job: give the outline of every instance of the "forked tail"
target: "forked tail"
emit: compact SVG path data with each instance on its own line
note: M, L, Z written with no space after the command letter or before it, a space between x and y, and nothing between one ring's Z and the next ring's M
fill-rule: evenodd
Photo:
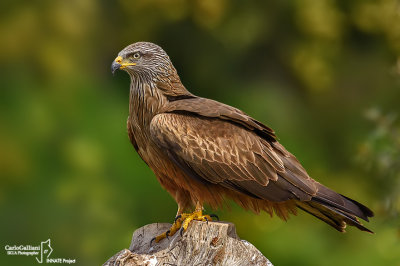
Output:
M318 190L317 195L313 197L310 201L296 201L297 207L325 222L341 232L345 232L346 225L354 226L363 231L373 233L373 232L361 224L358 218L368 221L368 217L373 217L374 215L370 209L356 201L337 193L318 183Z

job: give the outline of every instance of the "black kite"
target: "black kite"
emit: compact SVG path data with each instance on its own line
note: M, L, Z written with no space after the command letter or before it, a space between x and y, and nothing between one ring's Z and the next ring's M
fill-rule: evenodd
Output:
M219 102L193 95L182 84L176 70L164 50L155 44L146 42L138 42L124 48L112 64L112 72L122 68L130 75L131 81L130 90L129 113L127 124L129 137L135 149L141 157L154 172L159 182L172 196L178 204L177 218L171 230L157 237L156 242L174 233L181 227L185 230L191 220L209 220L210 216L202 214L203 204L208 204L214 208L221 206L225 198L230 198L244 208L256 212L265 211L271 215L275 212L281 218L285 220L299 208L322 220L343 233L347 224L356 227L363 231L372 232L360 223L357 217L368 221L368 217L373 217L373 211L356 201L335 192L312 179L294 156L285 149L278 141L273 130L238 109ZM182 213L185 209L196 206L195 212L188 214Z

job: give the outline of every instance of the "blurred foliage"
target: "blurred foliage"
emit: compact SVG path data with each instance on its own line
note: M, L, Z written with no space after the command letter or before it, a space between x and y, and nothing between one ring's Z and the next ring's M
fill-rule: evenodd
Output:
M399 216L400 212L400 127L397 118L397 114L391 113L384 115L378 108L371 108L364 114L368 119L375 124L375 129L369 135L365 142L360 146L359 153L359 160L366 170L374 175L378 195L383 195L381 207L395 217L400 222Z
M76 258L79 265L98 265L115 253L129 245L131 232L142 225L154 222L172 222L177 206L132 148L126 133L129 79L125 73L118 73L113 79L109 67L119 50L131 43L143 40L155 42L163 47L171 57L184 83L191 92L236 106L275 129L283 144L294 153L313 177L330 187L371 207L377 214L367 226L377 233L370 235L350 228L347 234L338 233L309 215L301 214L285 223L276 218L246 212L235 205L217 212L223 220L234 222L241 237L253 243L276 265L400 265L399 192L399 125L394 118L400 113L400 3L395 0L334 1L330 0L261 1L195 0L129 0L107 1L83 0L47 0L41 1L1 1L0 6L0 76L2 85L0 91L0 171L1 245L37 244L51 237L54 257ZM33 258L7 256L3 253L0 257L2 265L28 265L36 263Z

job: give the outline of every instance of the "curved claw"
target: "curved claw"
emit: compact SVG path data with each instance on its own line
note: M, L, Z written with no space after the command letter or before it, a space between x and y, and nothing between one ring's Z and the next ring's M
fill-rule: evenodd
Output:
M209 216L213 218L216 218L217 221L220 221L219 217L215 214L210 214Z
M208 225L209 219L206 217L203 218L206 220L206 224Z
M156 237L155 237L151 239L149 246L152 247L153 242L156 240Z
M175 217L174 223L176 223L177 220L183 217L181 216L183 215L179 215Z
M169 238L170 230L167 230L166 233L166 237L169 241Z
M184 228L183 227L179 230L180 232L180 236L182 237L183 236Z

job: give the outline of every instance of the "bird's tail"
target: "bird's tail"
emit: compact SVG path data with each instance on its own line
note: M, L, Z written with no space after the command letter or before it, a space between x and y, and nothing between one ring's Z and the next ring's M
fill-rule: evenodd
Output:
M346 225L354 226L363 231L373 233L372 231L362 225L358 219L359 218L369 222L368 217L373 217L373 213L370 209L356 201L337 193L318 183L318 190L317 195L313 197L310 201L296 201L297 207L312 215L330 225L340 232L345 232Z

